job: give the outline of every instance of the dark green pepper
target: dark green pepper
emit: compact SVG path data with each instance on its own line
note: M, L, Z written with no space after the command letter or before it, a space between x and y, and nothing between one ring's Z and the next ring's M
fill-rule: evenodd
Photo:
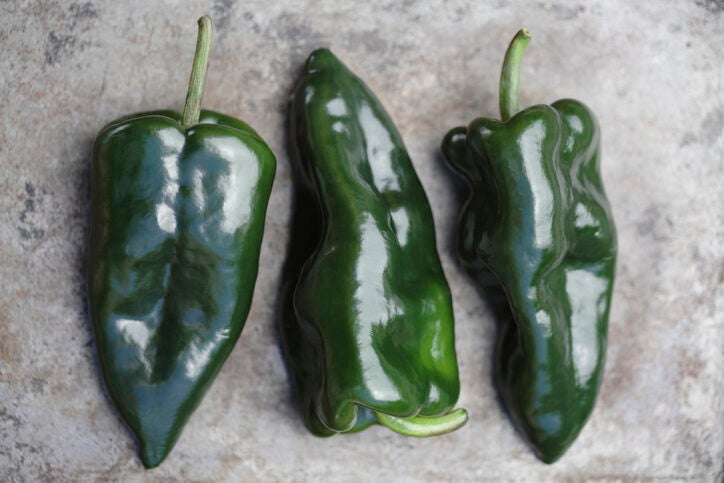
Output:
M275 171L275 158L263 140L244 122L209 111L199 111L210 45L211 21L207 16L199 20L199 38L184 115L169 111L154 111L121 118L102 129L95 142L92 170L92 223L88 279L90 316L96 339L102 371L111 398L139 442L141 459L146 467L156 467L171 450L182 429L220 369L240 335L249 310L257 271L266 210Z
M600 131L592 112L577 100L560 100L549 106L537 105L518 112L518 85L520 60L530 35L523 29L514 39L506 55L501 80L501 121L482 118L448 132L442 144L442 152L452 168L464 177L470 188L470 196L461 214L458 245L461 261L489 296L500 320L496 352L495 379L504 403L514 422L533 446L538 457L549 464L557 460L574 441L591 414L603 375L608 321L616 258L616 231L599 173Z
M284 274L281 317L283 345L301 401L305 423L314 434L321 436L361 430L378 422L399 433L415 436L429 436L452 431L463 425L468 418L464 409L453 410L459 394L458 370L455 352L451 295L438 258L432 214L425 194L401 139L388 114L367 86L328 50L320 49L311 54L291 102L291 138L297 161L296 209L290 252Z

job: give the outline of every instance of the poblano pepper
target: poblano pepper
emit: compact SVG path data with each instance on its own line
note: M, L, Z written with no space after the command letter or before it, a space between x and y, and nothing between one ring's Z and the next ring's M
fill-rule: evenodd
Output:
M430 436L451 431L463 425L468 417L464 409L453 410L459 393L451 295L438 258L431 208L402 141L388 114L365 84L325 48L311 54L291 100L291 142L297 158L296 208L290 252L284 273L281 324L285 352L301 401L305 423L314 434L324 436L361 430L378 422L397 432L413 436Z
M242 331L250 306L256 276L266 210L275 171L275 158L266 144L247 124L222 114L199 110L210 48L211 22L207 16L199 20L199 37L184 114L168 111L147 112L119 119L102 129L95 142L92 169L92 225L88 275L90 316L95 334L102 371L111 398L139 442L140 457L147 468L156 466L169 454L183 427L219 371Z
M600 131L592 111L578 101L567 99L518 111L518 88L520 60L530 35L524 29L515 36L506 55L502 73L500 102L502 121L480 118L447 133L441 148L451 167L465 178L470 187L470 196L461 213L458 246L461 260L493 302L499 321L498 339L494 376L504 403L517 426L532 445L538 457L549 464L557 460L574 441L591 414L603 375L608 321L616 257L616 231L599 173Z

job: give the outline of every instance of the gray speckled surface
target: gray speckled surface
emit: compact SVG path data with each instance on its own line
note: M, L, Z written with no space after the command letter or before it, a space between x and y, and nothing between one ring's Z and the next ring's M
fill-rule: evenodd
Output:
M688 479L722 481L724 453L724 99L723 88L724 5L721 0L628 2L623 0L575 2L508 1L270 2L95 1L91 2L0 1L0 428L0 480L263 480L267 481L582 480ZM427 440L407 439L380 428L324 440L313 437L301 425L279 350L274 317L279 278L287 242L291 187L288 153L284 145L285 102L297 73L310 50L328 45L374 89L395 119L433 205L441 256L453 292L462 387L461 404L470 410L470 424L454 434ZM157 469L146 473L135 455L133 442L102 391L84 304L83 268L87 234L89 154L94 135L107 121L139 110L182 107L195 39L196 18L207 11L215 19L216 35L204 105L247 120L263 135L277 155L279 166L270 206L255 299L242 338L168 459ZM523 25L535 36L524 59L521 106L575 96L595 110L604 132L603 174L618 225L620 252L606 373L597 409L576 444L559 463L547 467L536 460L503 415L490 380L494 323L471 283L457 265L452 250L457 207L453 180L441 161L437 145L447 129L481 115L497 115L497 72L508 40Z

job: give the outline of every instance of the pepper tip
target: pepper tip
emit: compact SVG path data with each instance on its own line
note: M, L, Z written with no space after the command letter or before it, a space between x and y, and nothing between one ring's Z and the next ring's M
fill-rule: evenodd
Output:
M169 446L167 443L159 441L150 441L141 438L139 441L139 455L143 465L147 469L152 469L157 467L165 460L173 446L173 443Z
M320 48L313 51L308 58L306 65L306 71L310 73L319 71L332 65L340 63L336 56L333 54L329 48Z

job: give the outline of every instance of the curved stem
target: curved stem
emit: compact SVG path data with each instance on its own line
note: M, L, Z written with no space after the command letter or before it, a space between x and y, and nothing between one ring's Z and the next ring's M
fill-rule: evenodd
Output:
M525 29L520 29L511 42L506 52L502 69L500 83L500 104L501 118L504 123L518 112L518 99L520 72L520 67L523 53L531 38L530 33Z
M455 431L464 425L468 419L467 410L460 408L439 417L432 417L418 416L406 418L402 418L388 415L380 412L374 412L380 424L396 432L407 436L418 437L426 437L435 436Z
M199 28L195 54L182 119L182 124L184 128L188 128L198 123L199 119L204 88L205 83L211 45L212 29L212 22L209 16L205 15L198 20Z

